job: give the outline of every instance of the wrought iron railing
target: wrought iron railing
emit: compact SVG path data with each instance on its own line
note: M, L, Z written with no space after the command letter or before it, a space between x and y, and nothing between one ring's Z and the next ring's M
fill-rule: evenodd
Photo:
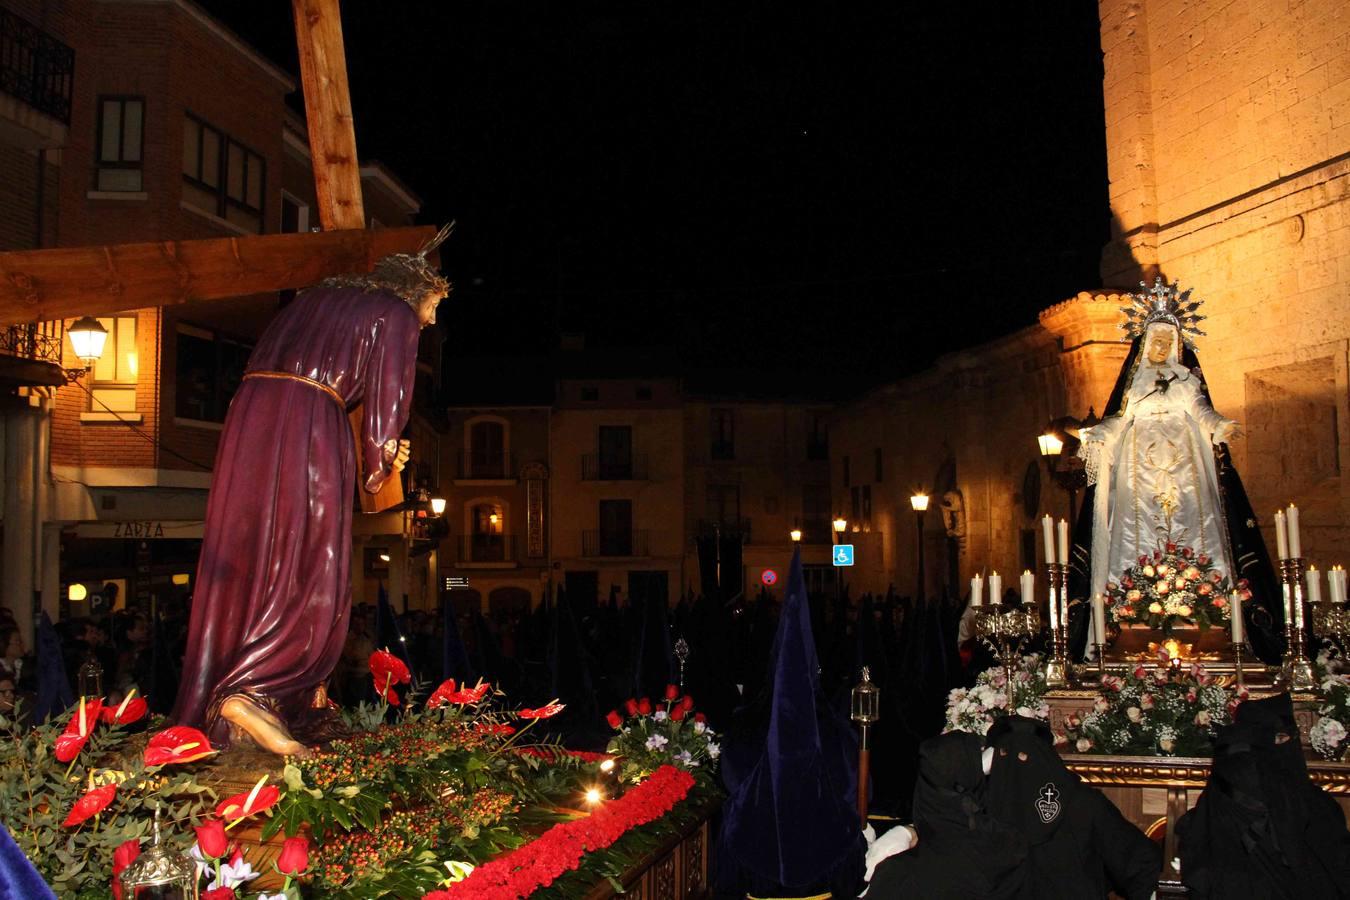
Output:
M510 563L516 559L516 535L504 534L472 534L459 537L459 562L464 563Z
M589 558L612 557L645 557L649 555L649 533L645 530L585 530L583 534L583 557Z
M13 325L0 329L0 353L21 358L61 365L62 355L63 328L60 319L59 320Z
M648 476L647 458L645 454L631 454L626 458L613 458L598 454L584 454L582 458L582 481L646 481Z
M723 537L739 536L744 544L752 543L752 536L751 519L711 519L698 521L699 536L708 537L719 534Z
M8 10L0 7L0 90L13 96L32 107L66 124L70 122L73 81L74 50L36 25Z

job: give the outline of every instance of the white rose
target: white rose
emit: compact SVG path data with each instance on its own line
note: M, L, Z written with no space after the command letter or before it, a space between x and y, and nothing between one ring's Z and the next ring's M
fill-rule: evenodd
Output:
M1129 706L1126 711L1127 718L1133 723L1140 723L1142 716L1140 708L1135 706Z
M1076 743L1076 748L1079 753L1086 753L1091 749L1092 745L1091 739L1083 738L1079 738Z

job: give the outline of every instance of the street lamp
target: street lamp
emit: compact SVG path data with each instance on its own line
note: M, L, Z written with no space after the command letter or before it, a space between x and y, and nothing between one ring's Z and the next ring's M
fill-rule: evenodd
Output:
M920 601L924 599L926 583L925 574L924 541L924 517L929 505L929 496L920 490L911 496L910 501L917 518L918 544L918 585L916 599Z
M85 316L72 323L66 331L76 356L84 363L84 367L67 369L65 373L68 381L75 381L90 371L102 356L108 335L107 329L95 318Z
M847 521L842 517L836 517L832 523L832 532L833 544L836 546L841 543L843 535L848 525ZM839 603L842 595L842 568L837 565L834 566L835 576L835 599L836 607Z
M790 531L790 537L793 543L800 543L802 539L802 530L795 528Z
M1080 440L1078 436L1081 429L1095 425L1098 421L1093 410L1088 415L1083 421L1066 416L1051 421L1044 432L1037 439L1040 455L1052 480L1069 495L1069 523L1075 523L1077 518L1076 496L1078 491L1087 487L1085 462L1078 455Z
M446 499L441 497L433 497L430 501L431 511L432 515L438 517L443 516L447 503Z

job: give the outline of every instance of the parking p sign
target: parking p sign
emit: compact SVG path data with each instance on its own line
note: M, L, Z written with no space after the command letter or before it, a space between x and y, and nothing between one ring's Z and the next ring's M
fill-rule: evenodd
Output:
M838 544L833 549L833 564L837 567L854 565L854 546L851 544Z

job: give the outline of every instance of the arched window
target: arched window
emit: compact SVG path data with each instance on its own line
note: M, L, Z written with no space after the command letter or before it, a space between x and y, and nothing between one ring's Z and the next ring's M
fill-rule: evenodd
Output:
M471 514L470 559L475 562L492 562L506 560L505 519L503 507L498 503L484 502L473 505Z

